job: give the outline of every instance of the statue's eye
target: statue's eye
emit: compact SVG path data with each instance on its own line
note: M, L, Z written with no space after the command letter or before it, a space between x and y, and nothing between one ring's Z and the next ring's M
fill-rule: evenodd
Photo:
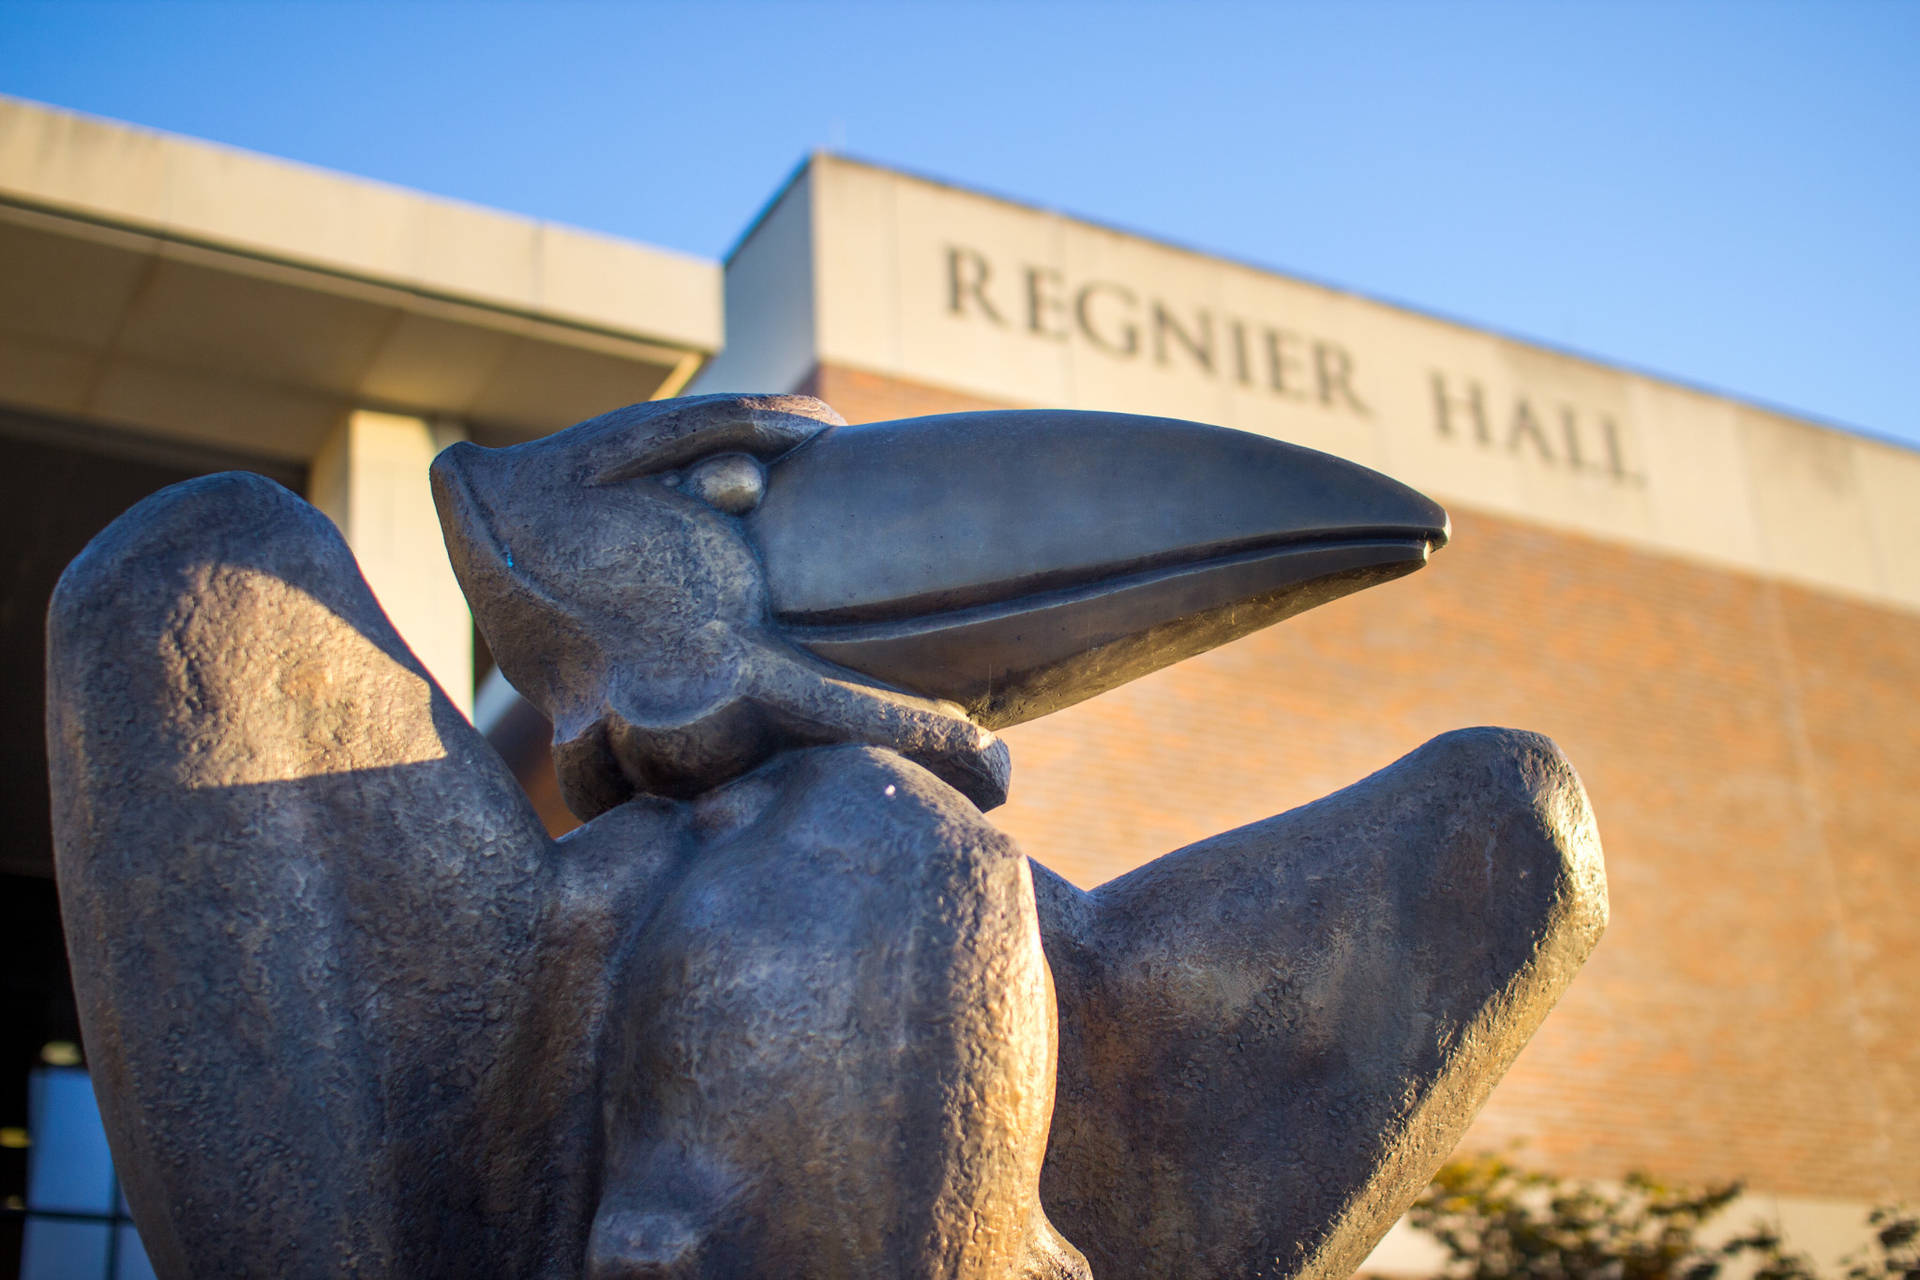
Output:
M717 509L730 515L742 515L754 509L760 501L765 489L765 469L758 459L744 453L727 453L703 459L687 470L680 486L683 492L700 499Z

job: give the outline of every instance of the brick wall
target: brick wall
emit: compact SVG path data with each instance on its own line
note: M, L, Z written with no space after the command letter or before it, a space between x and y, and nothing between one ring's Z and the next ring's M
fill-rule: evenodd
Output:
M1303 803L1364 776L1438 733L1469 724L1507 724L1552 734L1581 771L1600 821L1610 877L1613 925L1592 961L1508 1076L1467 1141L1487 1147L1524 1139L1526 1158L1570 1175L1611 1177L1637 1167L1686 1180L1740 1178L1775 1194L1868 1200L1920 1195L1920 1034L1920 618L1478 513L1454 509L1455 541L1421 573L1328 606L1008 733L1015 764L1012 801L994 817L1027 851L1083 885L1093 885L1180 845ZM853 422L998 405L828 366L806 385Z

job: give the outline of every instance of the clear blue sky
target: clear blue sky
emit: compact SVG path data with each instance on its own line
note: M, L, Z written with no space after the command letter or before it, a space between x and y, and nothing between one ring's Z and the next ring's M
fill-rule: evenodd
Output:
M806 152L826 147L1042 204L1915 443L1920 432L1920 3L1560 4L1411 3L1257 4L498 3L34 3L0 0L0 91L717 257Z

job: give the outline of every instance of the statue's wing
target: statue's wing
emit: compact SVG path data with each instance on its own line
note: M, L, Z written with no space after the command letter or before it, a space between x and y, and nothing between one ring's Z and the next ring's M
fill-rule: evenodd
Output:
M1345 1280L1425 1184L1599 938L1607 913L1600 847L1581 783L1552 744L1538 735L1480 728L1442 736L1382 772L1314 804L1180 850L1087 894L1036 867L1042 929L1060 1008L1059 1084L1042 1190L1049 1216L1104 1280L1146 1277Z
M228 473L165 489L116 521L67 570L49 616L49 746L60 893L88 1057L127 1197L160 1275L543 1274L562 1256L576 1266L581 1241L552 1238L591 1217L577 1205L588 1170L547 1167L557 1133L577 1152L593 1148L589 1054L578 1051L595 1003L590 958L554 959L556 851L505 767L428 676L377 606L334 526L294 495L259 477ZM544 999L566 964L586 964L578 1005Z

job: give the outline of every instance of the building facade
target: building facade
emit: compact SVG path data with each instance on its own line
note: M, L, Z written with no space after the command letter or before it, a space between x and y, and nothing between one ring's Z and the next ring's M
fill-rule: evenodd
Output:
M1320 797L1456 726L1501 723L1550 733L1583 773L1606 845L1614 923L1593 959L1501 1086L1467 1140L1570 1175L1607 1179L1637 1168L1688 1181L1742 1179L1803 1244L1831 1253L1876 1201L1920 1197L1920 794L1920 453L1702 391L1020 204L836 157L815 156L782 188L720 265L21 103L0 101L0 426L16 558L0 618L21 665L38 669L38 623L58 568L119 509L171 478L242 464L303 490L344 528L384 606L446 688L517 761L549 820L563 822L509 690L491 679L437 542L423 469L444 441L525 439L626 402L689 391L808 391L856 421L979 408L1042 406L1163 414L1258 432L1352 458L1446 501L1456 536L1422 574L1336 603L1008 733L1015 766L1012 800L995 818L1038 859L1088 886L1194 840ZM16 837L5 854L12 917L4 1127L29 1131L25 1082L75 1039L53 916L36 682L19 681L0 731ZM5 1190L27 1196L22 1160Z

